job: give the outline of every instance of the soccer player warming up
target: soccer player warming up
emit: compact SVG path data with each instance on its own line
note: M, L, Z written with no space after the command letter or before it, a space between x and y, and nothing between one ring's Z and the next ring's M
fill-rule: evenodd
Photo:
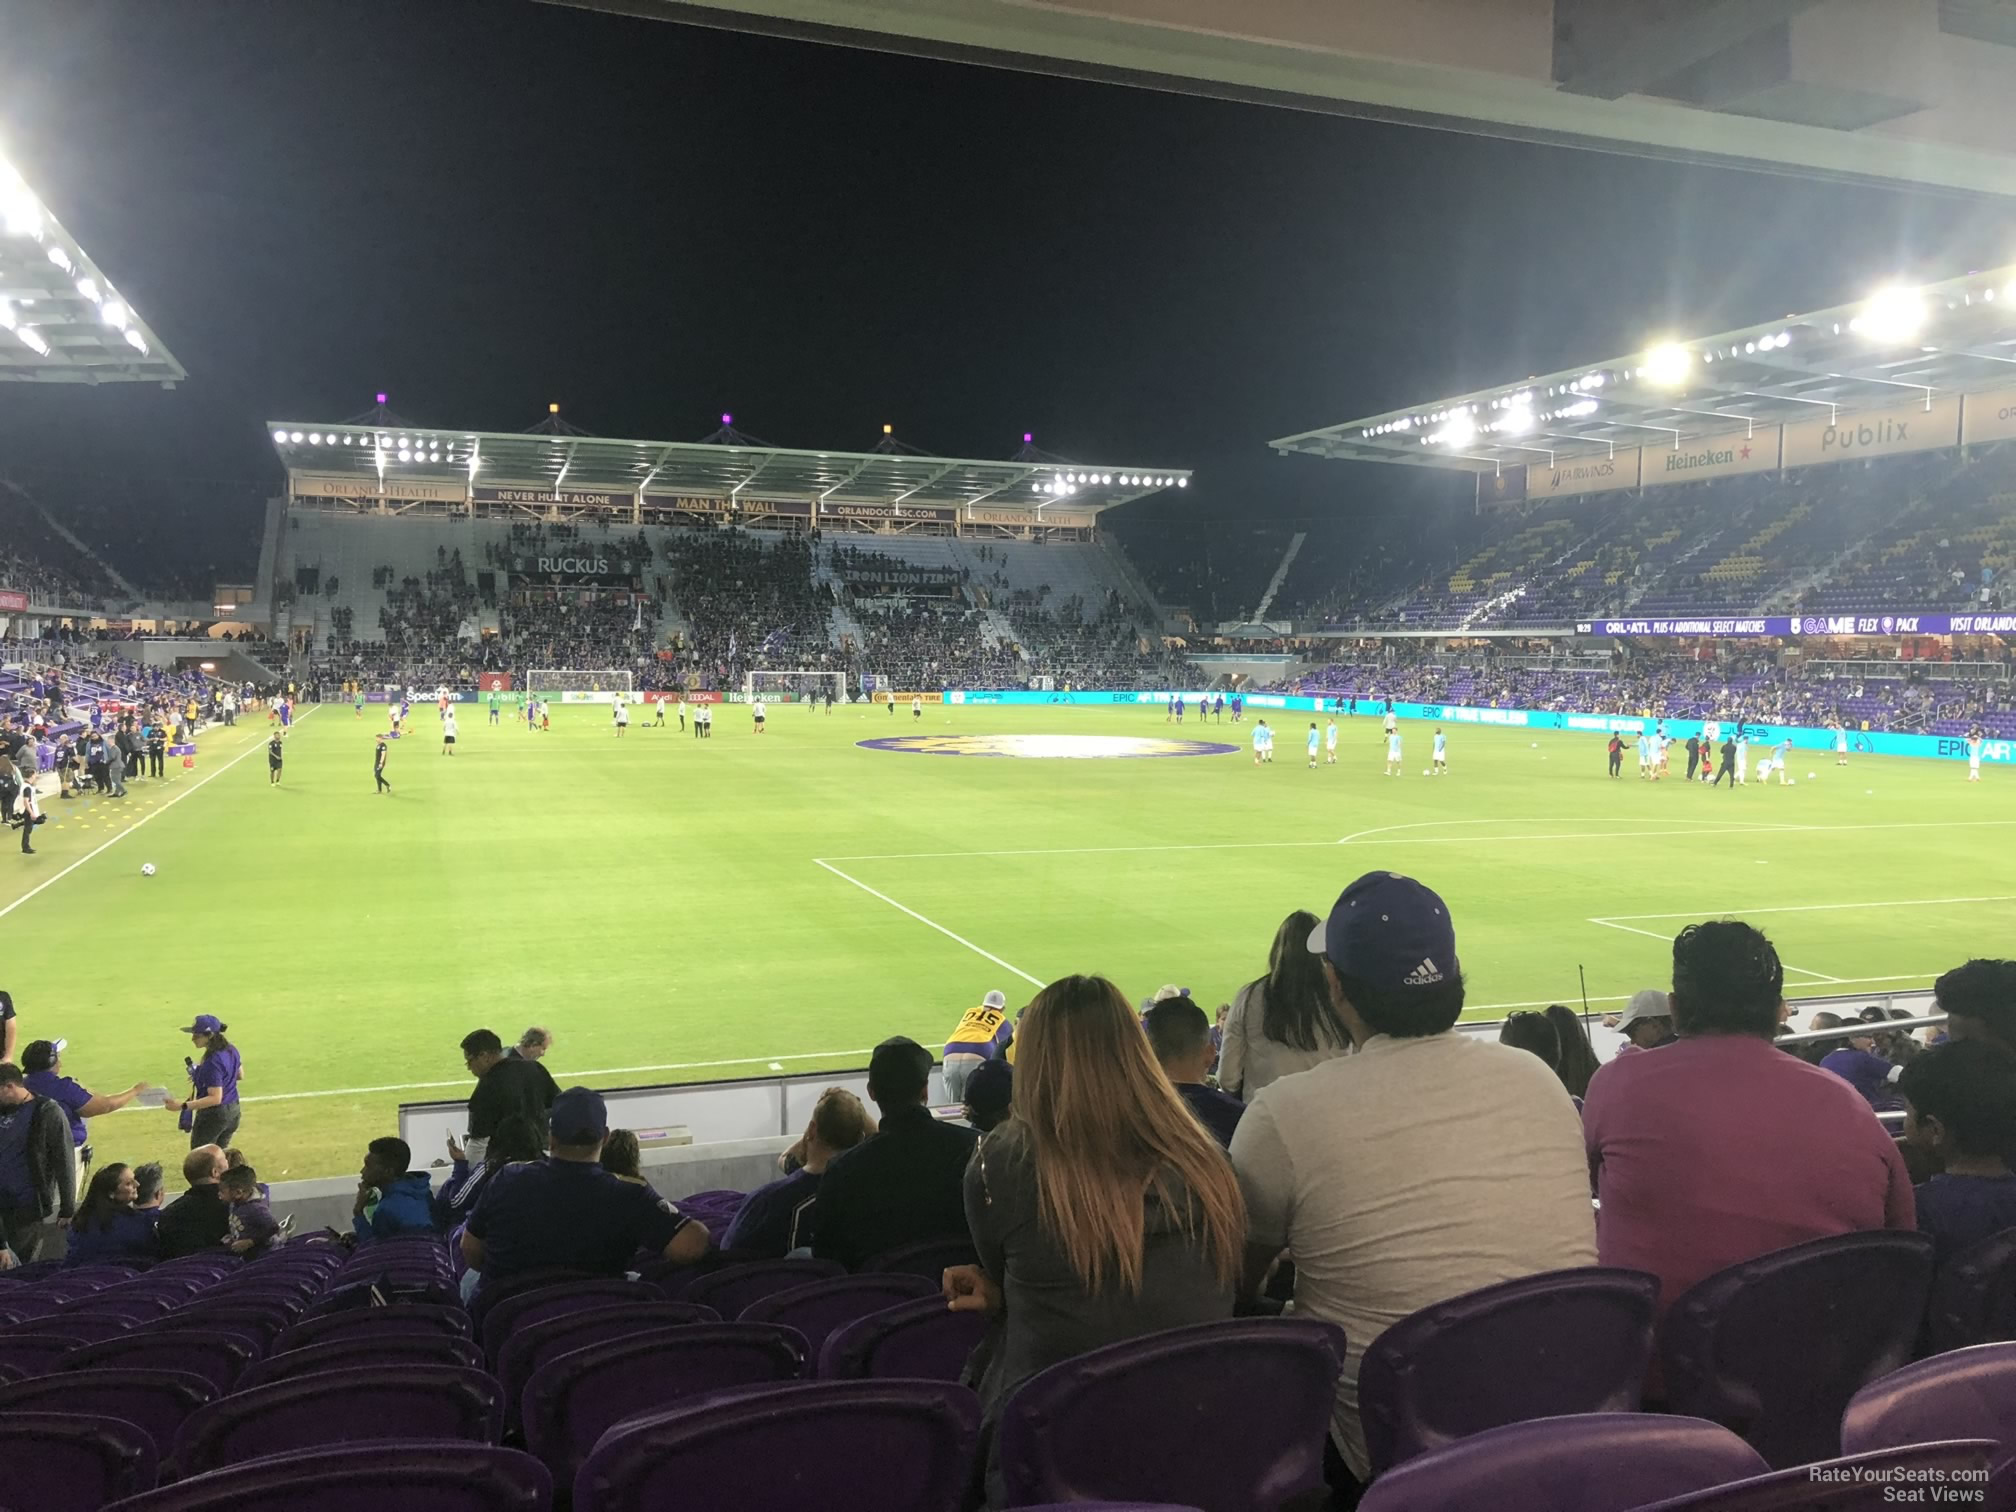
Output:
M455 754L458 733L456 715L452 709L446 709L442 715L442 729L443 739L442 754L451 757Z
M377 793L388 793L392 791L391 786L385 775L389 752L388 743L382 735L377 741L374 756L374 775Z
M628 707L622 694L615 694L616 702L612 704L612 718L615 735L621 739L627 732L628 718Z
M913 695L911 702L911 708L913 716L913 721L921 721L923 710L923 703L920 695Z
M1312 721L1309 726L1306 740L1308 769L1316 770L1319 747L1319 730L1317 724Z
M1255 724L1252 734L1252 742L1255 764L1259 765L1265 762L1271 762L1272 748L1272 735L1263 718Z
M765 733L766 725L766 704L758 698L752 701L751 707L753 722L753 733L760 736Z
M1327 753L1327 764L1336 765L1337 757L1338 730L1334 713L1328 722L1325 737Z
M1439 726L1434 732L1432 744L1432 775L1447 775L1446 736Z
M277 731L268 741L269 771L269 786L277 787L281 782L284 755L282 737Z
M1391 727L1392 716L1389 712L1387 717L1389 722L1389 732L1386 737L1387 745L1385 775L1396 776L1401 775L1402 751L1402 738L1396 728Z
M1832 725L1837 767L1846 767L1848 763L1848 733L1838 718Z
M1981 779L1981 765L1984 753L1985 741L1983 732L1979 726L1970 729L1966 742L1966 749L1969 771L1967 780L1971 783L1978 783Z

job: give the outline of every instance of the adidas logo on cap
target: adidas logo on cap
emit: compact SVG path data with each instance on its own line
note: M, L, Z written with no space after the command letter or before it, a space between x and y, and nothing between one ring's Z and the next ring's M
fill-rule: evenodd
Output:
M1425 986L1438 984L1443 981L1443 975L1432 959L1424 958L1416 967L1403 978L1403 986Z

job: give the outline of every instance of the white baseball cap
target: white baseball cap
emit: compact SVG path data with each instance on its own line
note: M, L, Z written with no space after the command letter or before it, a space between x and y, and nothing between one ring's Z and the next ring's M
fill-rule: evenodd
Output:
M988 991L983 1000L982 1007L991 1008L1004 1008L1006 1003L1005 994L998 990Z
M1620 1032L1625 1031L1634 1023L1647 1018L1671 1018L1670 995L1657 989L1644 989L1634 994L1626 1008L1619 1016L1613 1028Z

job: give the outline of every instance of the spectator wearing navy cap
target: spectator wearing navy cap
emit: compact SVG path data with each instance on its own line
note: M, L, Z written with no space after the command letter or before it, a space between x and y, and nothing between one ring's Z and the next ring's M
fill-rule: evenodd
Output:
M987 1063L969 1076L965 1085L964 1110L967 1122L982 1134L990 1132L1008 1118L1012 1111L1014 1069L1004 1059Z
M927 1105L932 1054L912 1039L896 1036L877 1046L871 1057L868 1091L879 1111L879 1131L831 1163L822 1180L814 1254L854 1267L884 1251L910 1243L962 1235L967 1229L961 1182L978 1136L971 1128L938 1121Z
M460 1250L469 1269L481 1274L475 1295L509 1277L540 1269L563 1268L612 1275L622 1274L641 1250L675 1263L696 1261L708 1247L708 1232L702 1224L683 1215L647 1185L623 1181L598 1163L609 1130L604 1099L590 1088L573 1087L560 1094L551 1107L548 1157L543 1161L503 1167L488 1181L462 1234Z
M190 1132L192 1150L211 1145L228 1149L240 1125L239 1081L243 1065L239 1051L226 1038L226 1025L214 1015L202 1014L183 1030L204 1053L200 1062L188 1062L193 1094L186 1101L168 1097L163 1105L171 1111L187 1113L183 1126Z
M1332 1439L1351 1478L1362 1483L1369 1471L1355 1383L1364 1351L1387 1327L1423 1307L1485 1285L1595 1262L1596 1247L1587 1169L1574 1105L1558 1076L1536 1055L1453 1031L1465 999L1452 919L1442 899L1417 880L1377 871L1351 882L1305 945L1322 956L1331 1001L1358 1051L1270 1084L1251 1101L1232 1139L1231 1155L1249 1210L1248 1288L1257 1291L1270 1265L1284 1250L1295 1265L1296 1311L1342 1325L1350 1342L1332 1418Z

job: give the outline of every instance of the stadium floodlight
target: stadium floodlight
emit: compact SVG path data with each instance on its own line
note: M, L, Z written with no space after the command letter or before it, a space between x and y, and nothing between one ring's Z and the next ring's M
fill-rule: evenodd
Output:
M290 437L291 442L295 444L299 444L303 442L304 437L302 432L298 431L292 431Z
M309 432L309 442L311 445L318 446L322 443L322 437L320 432Z
M123 338L127 344L142 355L152 355L145 339L137 329L129 327L123 330Z
M49 262L68 274L74 270L74 264L67 251L59 245L52 245L47 248L46 256Z
M1663 342L1646 351L1642 372L1649 381L1663 387L1679 387L1685 382L1693 360L1691 352L1684 346L1675 342Z
M1497 429L1508 434L1523 434L1533 430L1535 423L1534 417L1530 408L1521 407L1508 410L1503 418L1498 424Z
M1924 323L1927 314L1924 298L1917 290L1901 286L1891 286L1879 290L1865 303L1860 314L1850 322L1850 328L1871 341L1886 344L1901 344L1913 340Z
M1175 485L1180 488L1187 487L1187 478L1178 478Z
M283 445L287 443L288 432L281 430L275 430L273 433L273 438L276 444Z
M15 334L22 343L41 356L48 356L50 351L48 343L33 326L20 326L15 329Z
M1459 448L1469 445L1475 439L1476 429L1474 421L1465 410L1452 413L1442 427L1429 438L1433 442Z

